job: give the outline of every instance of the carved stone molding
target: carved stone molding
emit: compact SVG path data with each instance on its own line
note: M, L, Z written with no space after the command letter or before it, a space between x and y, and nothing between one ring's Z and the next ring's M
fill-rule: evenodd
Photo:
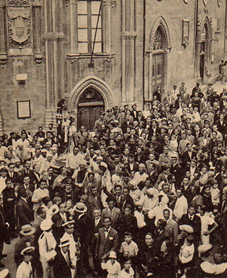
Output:
M197 38L198 36L198 41L196 42L200 42L202 38L201 39L202 35L204 26L206 23L208 30L208 36L211 41L212 39L212 33L213 27L212 22L212 18L208 16L206 14L204 15L199 15L198 17L197 28L198 34Z
M71 102L70 107L71 111L77 109L77 105L79 100L80 95L88 88L91 87L97 90L102 96L105 102L106 109L108 107L112 107L114 104L113 100L113 96L111 90L107 84L102 80L94 76L89 76L79 82L73 89L71 93Z
M74 63L79 61L77 60L84 59L90 59L91 55L89 54L70 53L67 54L67 58L72 64ZM93 58L96 59L103 59L103 62L111 62L111 58L112 60L115 56L115 54L94 54Z
M65 37L64 33L60 32L48 32L50 33L46 33L41 37L45 40L51 40L49 41L54 40L63 40Z
M42 5L42 0L33 0L32 5L32 6L37 7L43 6Z
M23 7L23 9L16 7L9 7L7 11L8 20L9 40L10 48L14 48L18 46L22 46L31 43L31 25L30 12L31 14L30 8Z
M170 35L168 25L165 19L162 16L158 18L155 23L150 34L150 48L152 49L154 42L156 32L159 26L160 26L166 38L167 45L167 49L171 49L172 48L171 46Z
M0 63L1 65L5 65L7 61L7 57L6 53L0 53Z
M137 34L136 33L124 32L126 33L122 33L121 37L126 40L135 40L137 36Z
M7 6L29 6L30 4L30 0L8 0L7 2Z
M42 62L43 54L41 53L35 53L34 58L35 56L35 60L37 64L41 64Z

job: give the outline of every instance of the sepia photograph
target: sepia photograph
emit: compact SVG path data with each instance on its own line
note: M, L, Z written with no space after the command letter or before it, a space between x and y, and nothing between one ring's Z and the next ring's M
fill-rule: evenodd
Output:
M0 0L0 278L227 278L227 0Z

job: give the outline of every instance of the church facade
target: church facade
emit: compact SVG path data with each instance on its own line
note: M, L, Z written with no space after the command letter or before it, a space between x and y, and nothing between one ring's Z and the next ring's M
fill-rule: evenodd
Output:
M144 102L152 100L152 94L159 85L163 91L172 89L173 84L179 85L183 80L186 84L186 88L190 88L198 81L204 84L215 81L218 77L218 67L221 60L226 58L226 0L139 0L0 0L0 106L2 117L2 130L7 133L13 130L17 131L24 129L35 131L38 126L56 122L57 104L62 98L66 99L67 107L71 114L75 116L75 124L79 127L82 123L87 128L91 129L95 121L102 112L115 105L120 105L137 103L139 110L143 107Z

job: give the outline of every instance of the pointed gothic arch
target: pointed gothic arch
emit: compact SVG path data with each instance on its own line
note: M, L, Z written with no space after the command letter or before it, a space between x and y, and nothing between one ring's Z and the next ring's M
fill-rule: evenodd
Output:
M170 32L169 31L168 25L165 19L161 16L156 20L154 25L150 33L149 42L149 52L148 50L149 55L148 76L148 100L153 99L153 94L159 85L161 88L161 90L165 90L168 85L167 82L167 55L171 48Z
M196 58L199 62L199 66L198 70L200 79L203 83L207 83L209 78L209 68L212 50L212 20L206 15L204 16L199 16L198 18L197 43L198 49L197 53Z
M90 118L90 128L93 128L94 120L98 117L101 112L105 111L109 108L114 106L113 96L110 88L104 81L97 77L93 76L88 76L80 81L72 90L70 96L70 112L75 115L75 120L76 118L75 125L78 126L82 125L78 122L81 119L85 121L87 126L89 123L89 119L84 119L82 113ZM86 100L85 94L90 94L89 99ZM91 99L92 96L95 99Z
M164 44L165 50L167 50L171 49L171 45L169 29L167 23L165 19L161 16L156 20L154 25L151 31L150 36L150 40L149 38L151 51L155 41L155 36L158 29L160 29L162 31L165 41L165 46Z

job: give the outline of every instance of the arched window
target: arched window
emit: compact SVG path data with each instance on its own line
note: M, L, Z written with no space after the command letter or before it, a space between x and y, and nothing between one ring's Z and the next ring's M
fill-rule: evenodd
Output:
M164 39L163 37L163 33L160 26L157 28L157 32L156 30L153 46L153 50L158 50L163 49L163 43Z
M91 53L93 45L96 27L100 8L101 2L100 0L79 0L78 3L78 51L81 53ZM99 19L96 37L96 41L94 51L94 53L101 53L102 51L102 10L101 8L101 13Z

